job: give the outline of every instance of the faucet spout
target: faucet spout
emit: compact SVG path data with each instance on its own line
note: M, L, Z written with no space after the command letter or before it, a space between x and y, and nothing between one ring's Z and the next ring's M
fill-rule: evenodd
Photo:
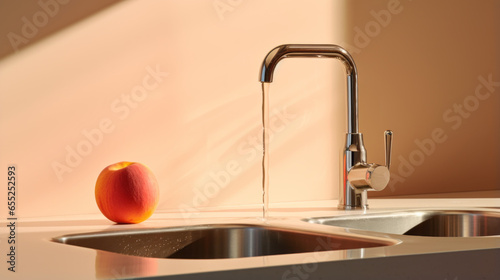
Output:
M357 69L353 59L347 51L341 47L336 45L319 45L297 44L288 44L279 46L270 51L265 58L262 64L260 75L260 81L264 83L271 83L273 80L273 76L276 66L282 59L292 57L303 57L335 58L340 60L344 65L346 69L347 79L347 112L348 116L347 121L347 133L358 133L358 102L357 79Z
M389 182L390 174L388 169L390 161L390 149L392 141L392 132L386 130L386 161L387 167L376 164L367 164L366 157L366 151L364 146L362 134L358 130L358 101L357 70L353 59L349 53L341 47L336 45L318 45L290 44L279 46L271 50L265 58L262 64L260 75L260 81L263 83L271 83L273 80L273 74L277 65L282 59L291 57L322 58L335 58L340 60L345 66L347 78L347 124L346 143L344 149L342 161L343 165L341 173L341 184L339 187L339 204L338 208L347 210L354 209L367 209L367 190L383 190Z

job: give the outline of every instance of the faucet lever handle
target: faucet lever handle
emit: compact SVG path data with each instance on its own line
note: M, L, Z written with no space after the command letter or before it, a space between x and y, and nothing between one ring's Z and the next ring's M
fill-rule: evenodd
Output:
M385 144L385 166L389 169L390 169L391 159L392 147L392 143L393 133L391 130L387 130L384 132L385 138L384 140Z

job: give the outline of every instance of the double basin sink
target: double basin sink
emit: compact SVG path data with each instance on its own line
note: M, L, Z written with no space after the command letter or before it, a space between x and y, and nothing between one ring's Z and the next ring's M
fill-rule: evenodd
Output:
M55 238L51 241L132 256L174 259L217 259L238 258L326 251L361 249L398 245L402 236L412 236L442 238L489 238L493 236L500 237L500 211L494 209L438 210L426 209L428 210L413 210L382 213L309 218L298 221L294 226L277 226L272 223L266 224L215 224L162 228L97 232L67 235Z

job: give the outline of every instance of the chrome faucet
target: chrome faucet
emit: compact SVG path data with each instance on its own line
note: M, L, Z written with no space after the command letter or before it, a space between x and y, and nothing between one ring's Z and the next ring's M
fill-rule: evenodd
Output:
M313 45L291 44L289 45L282 45L275 48L268 53L263 62L260 75L260 81L263 83L271 83L273 80L273 73L278 62L284 58L293 57L303 57L336 58L343 62L346 69L347 79L347 125L346 142L343 154L343 163L341 179L341 183L339 189L339 203L338 208L347 210L356 209L367 209L367 190L383 190L388 184L390 177L389 171L392 145L392 131L389 130L385 131L385 166L367 163L367 157L362 134L358 132L358 103L357 70L353 59L349 53L341 47L336 45Z

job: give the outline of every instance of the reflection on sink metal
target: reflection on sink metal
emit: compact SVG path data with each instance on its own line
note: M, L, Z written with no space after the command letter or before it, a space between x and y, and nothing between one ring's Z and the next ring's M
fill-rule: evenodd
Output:
M342 227L387 233L420 236L451 237L468 237L491 236L500 235L500 211L454 210L419 210L417 211L410 211L350 216L328 217L306 219L307 222Z
M449 213L443 214L433 215L428 219L414 227L405 233L405 235L427 236L450 237L468 237L487 236L500 235L500 215L494 215L483 213Z
M68 244L123 254L146 257L186 259L212 259L235 258L322 251L355 249L393 245L395 242L364 237L337 235L257 225L220 224L218 225L208 225L154 229L113 231L70 235L54 238L53 241Z

